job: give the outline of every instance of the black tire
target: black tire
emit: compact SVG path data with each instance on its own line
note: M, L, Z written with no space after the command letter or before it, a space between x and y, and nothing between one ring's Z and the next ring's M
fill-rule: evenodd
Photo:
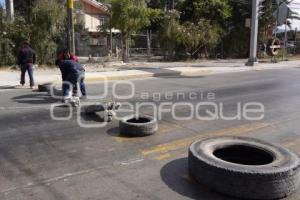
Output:
M121 135L125 135L131 137L142 137L152 135L158 130L158 125L157 120L152 117L143 115L139 116L135 116L131 115L133 116L124 117L119 123L119 127L120 133Z
M118 110L119 109L121 105L120 103L110 102L108 103L104 103L106 104L100 103L95 104L91 105L88 105L84 107L84 110L86 114L93 114L97 112L110 111Z
M190 146L188 161L190 175L200 183L217 192L236 197L246 199L276 199L283 198L293 193L299 187L300 183L299 156L284 148L255 139L238 137L216 137L201 141L197 141Z
M50 92L52 84L50 83L46 83L48 84L44 84L38 85L38 88L39 92Z
M89 105L84 108L85 113L89 115L89 114L93 114L97 112L101 112L106 110L105 106L101 104L96 104L92 105Z

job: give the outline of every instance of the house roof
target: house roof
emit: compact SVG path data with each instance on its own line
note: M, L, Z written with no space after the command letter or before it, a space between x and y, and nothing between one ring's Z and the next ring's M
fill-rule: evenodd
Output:
M81 0L84 2L91 5L92 6L99 9L106 11L108 11L109 7L108 9L108 5L98 2L95 0Z

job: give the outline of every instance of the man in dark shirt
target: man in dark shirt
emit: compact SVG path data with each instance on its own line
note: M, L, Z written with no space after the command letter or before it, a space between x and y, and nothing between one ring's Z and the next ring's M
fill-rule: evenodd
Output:
M70 90L70 86L74 87L73 88L73 94L76 93L77 93L77 83L79 82L83 98L87 97L86 96L86 90L84 82L85 71L84 66L72 60L64 60L59 63L59 64L62 74L62 76L65 82L70 83L68 84L63 84L63 95L64 99L67 99L69 95Z
M21 79L20 84L23 86L25 83L25 77L26 71L28 71L30 82L30 88L32 88L34 87L33 68L33 64L35 64L36 60L36 54L34 50L30 47L28 42L23 42L22 46L19 52L17 60L18 60L18 63L16 64L20 65L21 69Z

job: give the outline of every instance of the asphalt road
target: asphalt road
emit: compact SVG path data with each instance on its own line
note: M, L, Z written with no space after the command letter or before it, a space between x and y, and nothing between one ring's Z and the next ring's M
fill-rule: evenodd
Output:
M198 184L187 173L187 148L195 140L218 135L233 135L255 137L285 146L300 154L300 91L300 68L281 70L257 71L199 77L170 77L141 80L134 80L135 91L131 91L128 85L117 85L115 90L119 96L128 95L133 92L133 98L115 101L138 103L146 102L158 105L169 102L188 102L191 107L195 107L200 102L208 102L216 104L218 108L223 110L226 117L233 116L237 113L238 106L253 102L260 103L265 107L264 119L255 121L243 118L232 120L217 119L212 121L198 120L196 116L192 119L181 121L174 119L169 111L163 111L162 118L159 122L159 132L153 136L142 138L127 138L119 135L117 119L103 128L84 128L79 125L78 120L85 125L101 125L101 120L96 117L86 117L74 109L72 119L60 121L52 119L50 115L50 105L59 101L46 94L24 89L6 90L0 90L0 199L17 200L21 199L36 200L97 200L112 199L119 200L146 199L157 200L168 199L177 200L188 199L211 200L233 200L233 198L217 194ZM100 95L104 93L104 83L88 84L89 96ZM188 116L191 112L188 107L179 106L175 108L176 116ZM55 117L66 117L69 113L68 109L59 107L54 110ZM108 87L109 95L102 101L109 101L113 99L111 94L113 82L109 82ZM293 195L285 200L299 200L300 191ZM141 111L146 114L151 114L151 107L146 107ZM203 116L210 116L202 109L198 112ZM212 94L216 95L213 100L207 98ZM90 100L83 103L94 102L98 100ZM189 98L189 94L193 94L193 98ZM119 112L117 116L125 114ZM174 96L170 99L171 92Z

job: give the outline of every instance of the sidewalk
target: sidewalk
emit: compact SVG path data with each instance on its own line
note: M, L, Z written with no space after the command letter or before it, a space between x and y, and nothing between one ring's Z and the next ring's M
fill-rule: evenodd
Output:
M216 60L214 61L209 61L189 63L184 62L162 63L144 63L140 62L125 64L115 63L110 63L109 68L104 68L95 64L91 64L87 65L86 80L88 82L93 82L107 80L122 80L169 76L198 76L227 73L241 72L255 70L262 70L279 69L300 67L300 61L287 61L274 64L270 63L261 63L254 67L249 67L245 66L246 60ZM56 68L52 69L35 69L35 78L36 84L46 83L51 82L58 83L61 81L61 77L59 69ZM9 89L19 84L19 80L20 72L16 70L15 71L9 70L2 70L0 73L0 89Z

